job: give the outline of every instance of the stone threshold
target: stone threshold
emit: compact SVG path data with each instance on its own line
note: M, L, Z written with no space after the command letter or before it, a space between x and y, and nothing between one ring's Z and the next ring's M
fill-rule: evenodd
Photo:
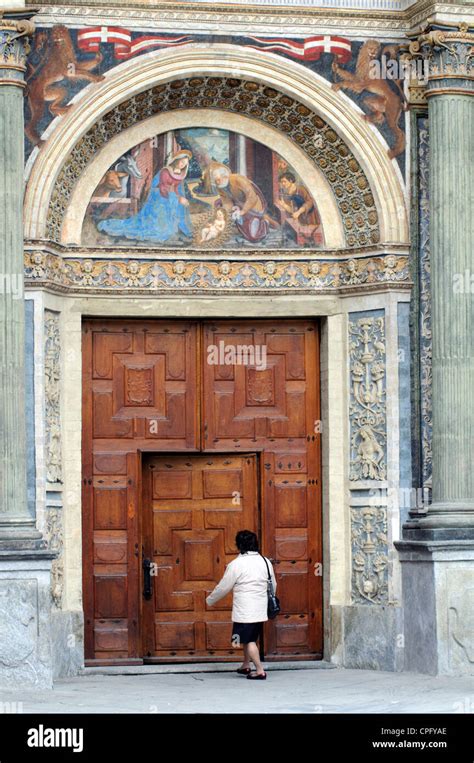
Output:
M84 676L101 675L107 676L165 674L234 672L240 663L188 663L122 666L88 667L82 669L78 675ZM264 662L265 667L270 671L285 670L308 670L337 669L338 666L328 662L319 660L320 661L302 661Z

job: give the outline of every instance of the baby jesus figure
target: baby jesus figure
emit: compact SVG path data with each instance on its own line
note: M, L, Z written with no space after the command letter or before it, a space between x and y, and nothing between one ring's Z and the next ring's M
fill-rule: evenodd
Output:
M217 209L214 220L206 226L202 228L201 233L201 239L200 243L206 242L216 238L220 233L224 231L226 223L225 213L223 209Z

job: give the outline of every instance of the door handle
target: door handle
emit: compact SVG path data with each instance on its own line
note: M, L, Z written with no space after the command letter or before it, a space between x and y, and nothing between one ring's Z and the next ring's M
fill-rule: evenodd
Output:
M145 558L142 565L143 567L143 595L146 600L152 599L152 588L151 571L151 567L152 563L150 559Z

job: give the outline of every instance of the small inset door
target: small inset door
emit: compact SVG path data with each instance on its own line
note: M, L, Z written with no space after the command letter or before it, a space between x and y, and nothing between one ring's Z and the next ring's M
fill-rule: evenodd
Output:
M205 599L221 578L228 563L236 556L235 535L239 530L246 529L259 533L257 474L257 457L253 455L213 454L201 456L188 455L180 456L149 455L144 457L143 474L142 612L143 616L143 652L145 661L171 662L196 659L207 660L237 660L239 652L231 644L231 617L232 597L231 593L212 607L207 607Z

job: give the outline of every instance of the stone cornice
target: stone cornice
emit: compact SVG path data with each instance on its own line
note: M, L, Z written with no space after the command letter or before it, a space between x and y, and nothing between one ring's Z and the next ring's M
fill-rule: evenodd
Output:
M435 3L431 0L420 0L405 10L376 10L341 8L314 8L276 5L201 3L187 3L155 0L153 7L141 0L135 3L111 2L106 3L101 0L78 0L72 5L58 5L46 1L39 8L37 21L38 25L51 23L50 16L71 26L87 23L99 23L103 20L113 20L118 24L134 29L153 28L175 31L178 23L182 32L216 32L230 34L243 34L247 31L288 34L290 28L294 36L302 36L321 31L338 29L350 35L399 38L424 25L430 20L449 22L463 19L474 23L474 3L455 4L451 3Z

